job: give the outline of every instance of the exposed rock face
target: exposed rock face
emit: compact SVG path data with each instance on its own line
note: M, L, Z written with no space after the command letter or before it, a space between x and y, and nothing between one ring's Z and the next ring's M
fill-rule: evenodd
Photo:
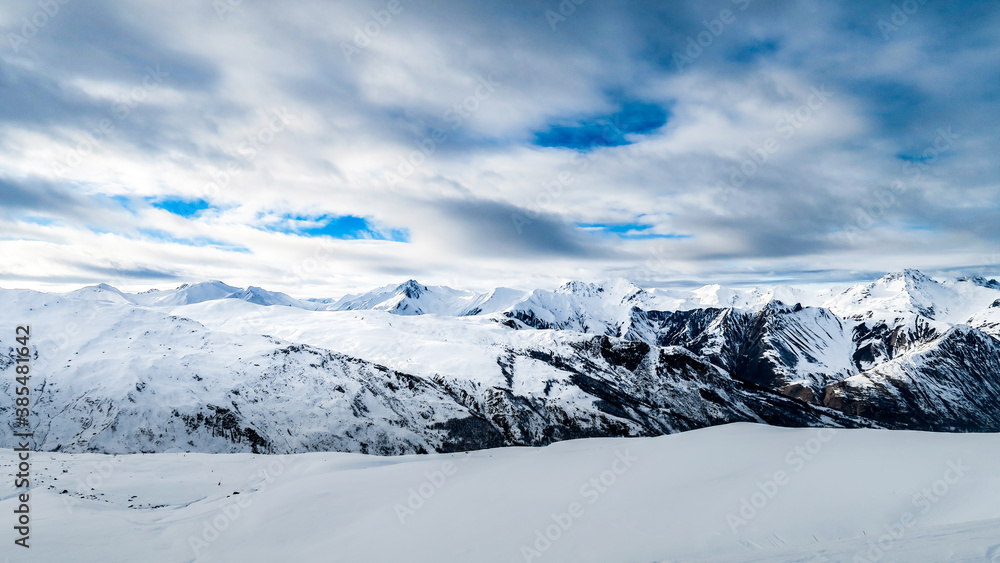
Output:
M0 307L9 318L30 319L38 338L33 342L32 425L40 449L118 453L176 451L280 453L336 450L386 455L544 444L571 438L657 435L743 420L786 426L878 427L943 431L1000 431L1000 290L991 279L974 278L942 284L911 270L847 289L817 304L791 304L773 299L775 292L728 293L716 287L668 302L690 304L699 299L738 304L661 310L662 298L621 280L604 284L569 283L555 291L496 290L485 295L425 286L412 281L337 301L302 301L254 287L242 290L217 282L184 286L173 291L127 294L105 285L58 296L33 292L0 290ZM14 446L14 337L0 334L0 417L0 447ZM375 344L355 338L350 352L339 352L358 330L368 330ZM787 288L780 293L799 299L805 293ZM335 329L343 336L332 340L324 335ZM449 361L450 354L465 355L462 362Z
M823 404L841 411L881 422L891 428L922 430L976 432L983 431L1000 432L1000 342L978 330L966 327L959 327L949 331L939 339L913 353L824 388Z
M826 309L787 305L773 301L759 311L743 311L732 309L700 309L670 313L634 311L633 330L627 337L648 340L652 335L657 344L680 346L705 357L737 379L780 392L797 399L818 404L815 394L829 381L842 379L856 373L849 361L851 342L844 322Z

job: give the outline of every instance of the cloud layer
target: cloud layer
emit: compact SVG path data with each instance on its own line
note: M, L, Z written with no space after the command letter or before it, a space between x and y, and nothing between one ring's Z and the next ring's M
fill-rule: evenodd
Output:
M623 275L650 286L697 280L735 283L848 280L903 267L1000 273L1000 173L997 98L1000 84L1000 8L994 2L839 2L724 0L716 2L483 1L380 0L337 4L183 0L176 2L6 3L0 11L0 182L0 285L72 287L100 281L135 288L206 279L261 285L299 295L331 295L408 278L478 289L501 285L551 285L569 278L595 279Z

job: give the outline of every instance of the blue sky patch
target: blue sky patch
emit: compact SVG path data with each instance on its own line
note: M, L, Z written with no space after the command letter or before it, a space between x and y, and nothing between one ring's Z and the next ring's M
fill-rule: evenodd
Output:
M904 161L909 162L924 162L929 161L935 159L938 155L926 155L928 156L920 155L920 156L908 154L896 154L897 158Z
M567 148L583 151L587 151L597 147L612 147L632 144L627 135L641 135L650 134L665 125L669 117L669 111L660 105L637 102L623 103L619 112L610 115L583 117L571 123L550 125L545 131L536 131L534 145L552 148Z
M213 208L205 199L187 200L176 198L169 199L159 199L151 200L151 205L154 207L182 217L188 218L194 216L207 209Z
M691 238L691 235L670 233L666 234L662 234L650 232L652 225L633 223L623 223L611 224L595 223L589 224L577 223L577 226L589 232L609 236L615 236L622 239L633 240L658 239L680 239Z
M44 226L48 226L53 224L56 220L52 218L48 217L32 216L26 216L21 218L22 222Z
M379 228L363 217L349 215L341 216L322 215L317 217L311 217L299 215L285 215L280 217L278 222L266 226L265 230L301 236L316 237L326 236L337 239L350 240L368 239L373 240L386 240L398 242L409 242L410 235L407 229L383 229Z
M760 58L776 53L780 48L780 41L776 39L766 39L744 44L738 47L730 56L733 61L742 64L749 64Z
M132 200L126 196L122 195L116 195L114 196L110 196L109 199L117 203L124 208L130 211L134 211L132 204Z

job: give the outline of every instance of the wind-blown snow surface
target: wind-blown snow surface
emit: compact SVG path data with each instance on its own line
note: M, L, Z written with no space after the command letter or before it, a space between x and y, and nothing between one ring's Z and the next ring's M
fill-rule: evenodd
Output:
M15 561L54 562L317 561L506 562L877 561L1000 561L1000 434L945 434L876 430L783 429L752 424L735 424L655 438L573 440L541 448L502 448L469 453L387 457L342 453L317 453L286 456L185 454L106 455L34 453L33 523L30 556L3 548ZM15 505L11 478L0 482L0 514L11 515ZM14 454L0 449L5 466Z

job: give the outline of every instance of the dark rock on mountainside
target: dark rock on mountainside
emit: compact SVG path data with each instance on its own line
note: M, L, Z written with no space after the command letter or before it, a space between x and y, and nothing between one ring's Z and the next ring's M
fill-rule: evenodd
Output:
M469 410L491 422L503 436L505 445L542 445L565 439L614 436L652 436L732 422L759 422L783 426L824 426L869 427L878 425L869 421L787 397L761 386L732 378L717 367L681 348L655 348L645 343L603 336L578 344L573 356L561 356L530 350L512 352L506 362L510 366L517 365L516 358L544 364L563 373L564 377L544 382L547 391L542 397L521 395L510 389L492 388L470 392L461 390L458 382L439 381ZM574 404L561 399L569 388L582 399ZM510 377L512 381L522 376L515 369Z
M411 281L340 301L338 313L321 312L331 301L302 301L254 286L241 291L216 281L153 294L125 294L107 285L87 288L66 296L11 291L6 298L18 318L30 316L41 326L66 326L66 319L84 319L31 358L39 374L32 389L35 439L40 450L118 453L177 451L278 453L340 451L390 455L546 444L574 438L652 436L735 422L754 422L785 426L877 427L931 431L1000 432L1000 294L995 281L978 278L940 283L912 269L836 293L820 307L781 302L770 293L753 292L753 300L712 293L712 301L734 305L660 311L652 294L624 281L596 285L572 282L553 292L470 294ZM254 333L277 305L277 329L298 339L298 329L283 331L301 308L314 320L363 323L376 346L351 344L364 358ZM13 343L0 337L0 417L13 421ZM436 363L428 370L422 331L436 332L426 341L433 351L456 352L477 361ZM236 315L217 325L186 318L178 310ZM0 424L0 446L14 446L12 426ZM398 345L400 336L417 339L418 347ZM492 311L487 318L473 319L482 306ZM803 294L782 289L790 302ZM519 299L513 306L496 306L507 298ZM337 347L337 341L319 338L323 346ZM250 308L255 316L239 319Z
M977 330L965 327L949 330L934 346L921 350L909 357L880 366L859 375L831 385L824 389L823 404L840 411L878 421L890 428L918 430L974 432L1000 432L1000 342Z

